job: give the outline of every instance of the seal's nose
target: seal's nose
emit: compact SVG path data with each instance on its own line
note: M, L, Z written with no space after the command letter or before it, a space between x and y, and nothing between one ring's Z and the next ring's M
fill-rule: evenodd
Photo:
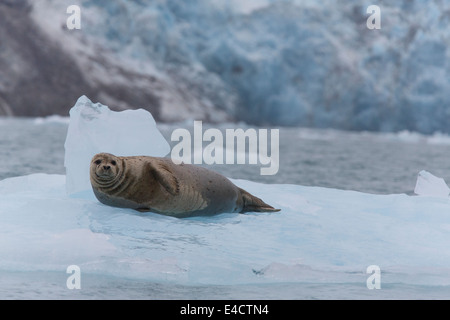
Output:
M105 170L109 170L110 168L110 166L103 166L104 171Z

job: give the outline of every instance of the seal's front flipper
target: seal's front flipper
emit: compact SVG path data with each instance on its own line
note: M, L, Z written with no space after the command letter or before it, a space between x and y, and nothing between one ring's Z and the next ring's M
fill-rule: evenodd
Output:
M159 182L170 194L175 195L179 194L179 181L167 167L164 163L157 163L155 164L149 164L149 169L155 180Z
M267 204L259 198L254 196L246 191L240 188L239 188L242 197L243 203L243 207L240 213L251 212L277 212L281 210L282 209L276 209L271 206Z

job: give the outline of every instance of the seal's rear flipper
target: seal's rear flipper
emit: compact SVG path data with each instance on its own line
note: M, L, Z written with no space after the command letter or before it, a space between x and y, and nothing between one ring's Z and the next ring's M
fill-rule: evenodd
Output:
M281 210L282 209L276 209L271 206L267 204L259 198L254 196L246 191L240 188L238 189L240 190L242 197L243 203L243 207L241 212L239 213L252 212L277 212Z

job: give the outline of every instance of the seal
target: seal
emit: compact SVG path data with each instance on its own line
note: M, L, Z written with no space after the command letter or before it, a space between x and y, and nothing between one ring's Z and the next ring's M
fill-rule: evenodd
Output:
M226 212L230 213L260 212L272 212L281 211L267 204L260 199L233 184L230 180L218 173L199 166L187 164L173 164L172 159L146 156L139 156L121 157L106 153L99 153L93 157L90 166L90 180L95 195L101 203L111 206L125 208L131 208L143 212L149 211L170 216L181 217L212 215Z

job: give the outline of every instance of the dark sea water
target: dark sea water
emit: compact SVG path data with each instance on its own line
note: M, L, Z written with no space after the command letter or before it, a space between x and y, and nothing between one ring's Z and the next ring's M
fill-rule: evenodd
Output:
M279 149L280 159L279 170L276 175L260 175L260 165L239 164L229 165L213 165L212 168L231 178L252 180L257 182L297 184L308 186L317 186L359 191L378 194L405 193L409 194L413 192L418 172L423 169L450 181L450 137L438 134L429 136L406 132L392 133L347 132L343 131L296 128L280 128ZM47 173L64 174L64 144L68 126L68 119L61 118L39 119L9 119L0 119L0 179L34 173ZM177 128L192 129L192 123L168 125L160 123L159 128L166 139L172 146L178 142L171 142L171 133ZM243 127L238 125L228 125L218 129Z

